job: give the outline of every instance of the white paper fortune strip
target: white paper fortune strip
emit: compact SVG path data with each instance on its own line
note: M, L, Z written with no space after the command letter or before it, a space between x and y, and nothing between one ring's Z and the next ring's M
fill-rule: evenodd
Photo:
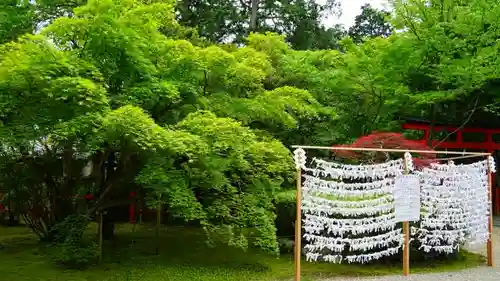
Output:
M306 241L319 244L336 244L347 245L351 251L357 250L357 251L361 250L365 251L370 250L381 247L387 247L391 243L396 242L400 243L403 239L403 235L401 229L397 229L389 232L374 236L369 236L355 239L343 238L324 237L319 235L309 234L305 234L304 237Z
M394 204L389 196L385 196L370 200L364 200L357 202L330 200L311 195L305 195L302 201L302 208L304 212L316 215L331 215L338 214L351 216L370 215L375 215L381 213L387 213L392 212L394 208Z
M316 165L316 169L307 170L313 173L314 176L320 176L329 177L333 179L383 179L387 177L399 175L403 174L404 168L404 159L390 161L382 164L366 165L346 165L333 162L329 162L315 158L311 161Z
M489 237L488 226L488 220L490 212L490 204L488 198L489 189L488 182L488 166L495 167L493 158L467 165L456 165L451 161L447 164L434 164L429 168L425 169L419 174L422 183L421 190L422 209L424 210L421 220L420 228L413 231L421 243L421 247L425 252L434 251L445 253L450 253L456 250L465 243L485 243Z
M345 259L350 263L354 262L359 263L365 263L373 260L377 260L383 257L387 256L391 256L397 254L402 247L402 242L401 244L395 247L391 248L378 252L368 254L356 255L346 256Z
M346 262L364 263L390 255L396 254L402 246L404 239L401 229L396 229L393 192L396 176L403 175L405 159L400 159L381 164L369 165L346 165L338 163L330 162L315 158L311 162L309 167L303 166L303 184L302 201L304 238L308 242L304 247L307 261ZM411 155L404 155L411 165ZM357 254L344 255L348 252Z
M377 196L381 196L389 193L392 191L394 184L394 179L387 179L365 183L346 183L326 180L307 175L304 175L303 189L305 193L328 195L332 195L339 198L346 197L367 197L371 198Z
M364 234L372 232L394 229L396 224L395 218L393 213L373 217L357 219L337 219L321 216L306 214L304 220L304 229L308 229L310 227L312 233L319 233L322 231L332 234L341 236L341 237L349 233L356 234Z

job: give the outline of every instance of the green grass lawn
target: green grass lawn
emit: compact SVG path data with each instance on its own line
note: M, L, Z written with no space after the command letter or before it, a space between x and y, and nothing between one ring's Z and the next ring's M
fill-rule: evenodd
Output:
M242 251L226 247L209 248L205 246L203 234L197 229L177 227L163 228L160 237L160 255L155 254L155 233L153 225L141 225L133 232L131 225L119 225L117 229L117 240L105 244L102 265L81 271L58 269L50 260L46 254L50 249L45 245L40 245L28 229L20 227L12 228L0 228L0 279L11 281L63 280L68 281L126 281L232 281L236 280L255 281L290 280L293 276L293 261L291 256L273 257L260 253ZM345 276L401 274L401 265L342 265L302 262L303 281L317 280L323 277ZM431 262L424 264L412 264L412 272L450 271L477 266L484 262L484 258L470 253L464 253L459 260L444 262ZM88 233L96 233L92 226Z

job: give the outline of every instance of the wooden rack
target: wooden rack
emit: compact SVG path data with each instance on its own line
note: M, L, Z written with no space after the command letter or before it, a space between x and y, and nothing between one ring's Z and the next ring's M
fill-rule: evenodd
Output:
M448 160L475 157L486 157L491 156L491 153L469 152L445 151L417 150L394 149L342 147L335 146L331 147L313 146L307 146L293 145L292 148L297 149L305 149L326 150L339 151L337 150L352 151L382 152L404 153L427 154L436 154L459 155L462 156L443 159L435 159L438 160ZM302 172L299 166L296 171L296 212L294 262L294 281L301 281L301 249L302 227L302 212L301 208L302 202ZM410 273L410 231L409 222L403 222L404 243L403 254L403 275L407 277ZM488 228L489 232L489 237L487 243L487 262L488 266L493 266L492 232L493 230L493 213L490 211ZM489 191L488 195L490 208L492 199L492 177L491 168L488 161L488 173ZM405 174L409 173L406 161L405 162Z

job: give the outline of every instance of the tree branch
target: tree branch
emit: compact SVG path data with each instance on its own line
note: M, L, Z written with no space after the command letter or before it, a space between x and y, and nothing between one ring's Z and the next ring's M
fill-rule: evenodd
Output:
M413 34L416 36L419 41L422 41L418 33L417 32L416 28L413 22L407 16L403 16L404 19L406 23L409 27ZM407 4L405 4L403 5L406 12L408 15L408 9Z
M111 177L107 181L105 185L105 189L102 192L99 197L96 201L94 207L90 209L87 213L91 215L96 212L96 210L102 209L101 205L103 202L106 196L115 186L121 180L130 160L130 155L126 156L124 156L124 157L117 169L112 173Z
M447 134L447 136L433 147L433 149L434 149L449 138L449 137L465 127L465 125L469 122L473 115L476 111L478 109L477 106L479 99L479 95L478 95L475 102L474 107L470 112L469 116L466 119L459 127L452 132Z

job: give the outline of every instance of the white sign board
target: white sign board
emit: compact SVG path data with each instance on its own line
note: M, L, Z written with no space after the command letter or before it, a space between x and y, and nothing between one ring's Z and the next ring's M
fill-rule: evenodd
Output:
M416 221L420 221L420 188L419 177L412 175L404 175L396 177L395 181L395 185L393 193L394 200L395 206L395 218L397 222Z

